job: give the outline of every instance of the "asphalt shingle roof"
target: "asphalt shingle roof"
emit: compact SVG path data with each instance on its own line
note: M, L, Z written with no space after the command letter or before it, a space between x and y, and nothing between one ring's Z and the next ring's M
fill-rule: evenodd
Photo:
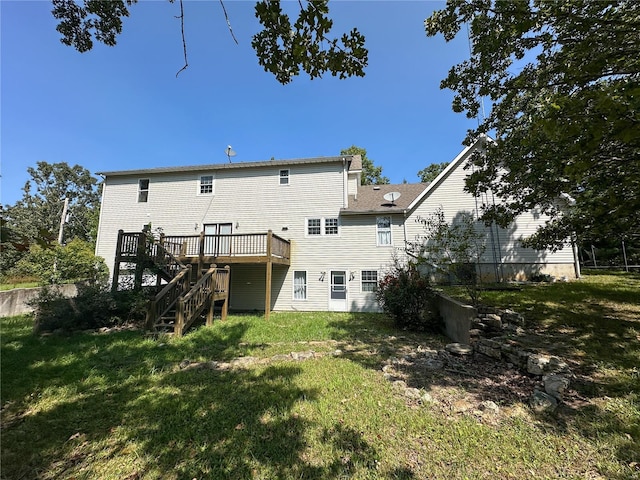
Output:
M383 213L397 213L406 210L411 203L427 188L428 184L424 183L417 183L413 184L375 185L359 186L357 197L353 195L349 195L349 207L341 210L342 214ZM384 195L393 192L400 192L400 197L394 200L393 204L384 198Z

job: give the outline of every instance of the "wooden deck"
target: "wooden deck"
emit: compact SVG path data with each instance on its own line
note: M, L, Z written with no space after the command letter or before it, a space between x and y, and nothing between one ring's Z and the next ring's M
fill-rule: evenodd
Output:
M290 265L290 242L268 231L267 233L236 234L220 235L206 235L202 232L200 235L184 236L165 235L160 238L160 243L169 251L185 263L198 264L265 264L270 263L275 264Z

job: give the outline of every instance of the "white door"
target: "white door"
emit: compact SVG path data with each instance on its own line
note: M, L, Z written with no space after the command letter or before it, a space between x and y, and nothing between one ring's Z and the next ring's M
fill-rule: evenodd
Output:
M330 273L330 283L329 306L329 311L347 311L347 272L343 270L332 270Z
M226 224L205 224L204 227L205 238L204 243L204 254L208 256L230 256L231 244L232 223L228 223Z

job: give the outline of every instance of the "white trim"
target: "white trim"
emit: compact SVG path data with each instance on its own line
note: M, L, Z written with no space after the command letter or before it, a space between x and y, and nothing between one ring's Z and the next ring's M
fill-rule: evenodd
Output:
M426 188L405 210L409 211L413 209L422 201L424 197L428 196L432 191L436 189L445 177L469 156L470 152L478 147L478 145L487 141L493 142L493 139L485 135L481 135L472 145L468 146L453 159L447 166Z
M289 186L291 183L291 170L287 168L286 169L282 168L284 169L279 169L279 176L278 174L279 181L279 185L282 186ZM282 180L285 179L286 177L286 183L282 183ZM285 177L282 174L283 172L287 172Z
M309 275L307 270L294 270L292 277L292 302L304 302L308 301L309 295ZM303 272L305 275L305 285L304 283L305 291L305 296L302 300L295 297L295 291L296 287L295 280L295 272Z
M305 217L305 237L309 238L326 237L330 238L337 237L341 237L341 226L340 215L334 216L327 216L309 217ZM327 226L325 221L329 219L337 219L337 234L327 234L326 232ZM309 234L309 220L320 220L320 224L319 226L320 230L320 234Z
M196 192L197 196L211 196L215 195L215 175L212 173L205 173L203 174L199 174L197 178L197 188ZM201 190L202 186L202 177L211 177L211 192L204 192L204 194Z
M393 247L394 243L393 232L393 219L392 215L377 215L375 218L375 224L376 246L379 247ZM382 244L379 242L379 238L378 219L383 218L389 218L389 227L390 243L386 244Z
M363 286L363 272L367 271L368 272L376 272L376 286L378 285L377 284L380 280L380 273L379 269L375 268L360 268L359 272L360 276L359 282L360 286L360 293L365 294L372 294L375 292L371 291L366 291L362 288ZM368 280L369 283L372 280Z
M138 186L137 191L137 198L136 196L137 203L148 203L149 199L150 183L150 178L138 178L138 183L137 181ZM146 180L147 182L147 186L146 190L142 190L140 182ZM140 194L144 191L146 191L146 197L144 201L140 201Z
M327 282L328 286L327 293L327 305L328 311L350 311L349 298L350 283L349 279L349 275L350 271L346 268L339 267L337 268L327 268ZM345 295L344 304L345 310L332 310L331 304L332 300L331 298L332 286L332 272L344 272L345 288Z

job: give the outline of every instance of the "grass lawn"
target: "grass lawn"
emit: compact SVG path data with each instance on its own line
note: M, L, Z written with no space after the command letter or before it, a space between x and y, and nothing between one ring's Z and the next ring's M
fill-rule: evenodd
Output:
M2 479L224 479L374 479L575 478L640 479L640 278L627 275L598 275L579 282L529 287L520 292L492 292L485 295L487 302L513 306L524 314L536 335L552 348L576 359L584 406L552 416L537 417L523 404L500 405L506 413L493 423L469 412L460 412L441 403L410 401L382 376L383 362L409 348L443 348L446 338L396 331L383 315L326 313L274 313L268 323L258 316L230 316L227 321L193 330L182 338L151 338L137 331L34 337L29 316L1 318L2 366ZM302 361L286 360L282 353L316 351L315 358ZM425 385L425 390L435 392L438 385ZM251 359L242 365L233 359Z

